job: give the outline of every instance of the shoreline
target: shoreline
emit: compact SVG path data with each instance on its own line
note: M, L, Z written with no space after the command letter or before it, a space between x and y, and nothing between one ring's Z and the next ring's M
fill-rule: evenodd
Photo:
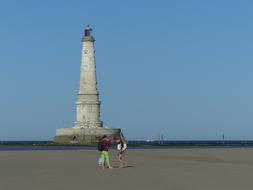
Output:
M9 152L36 151L83 151L87 150L98 151L96 146L52 146L42 145L44 146L38 145L0 145L0 152L4 152L11 151ZM253 146L246 147L248 146L132 146L134 147L128 145L127 150L151 150L149 151L158 150L221 150L246 149L253 150ZM109 148L113 151L117 150L116 149L116 146Z
M170 150L177 149L253 149L253 141L223 141L225 142L219 141L162 141L162 145L160 141L145 142L147 141L128 141L128 150L161 150L166 149ZM79 144L67 145L55 144L51 141L0 141L0 152L7 151L46 151L71 150L75 151L80 150L97 150L97 145L92 146L90 145L77 145ZM114 144L110 149L115 149L116 147Z
M221 141L223 140L162 140L164 141L154 140L150 141L150 140L146 141L144 140L128 140L127 143L130 146L181 146L230 146L253 146L253 140L227 140ZM96 146L96 142L95 145L74 144L76 143L68 144L63 144L55 143L52 141L0 141L0 146L3 145L23 145L46 146Z

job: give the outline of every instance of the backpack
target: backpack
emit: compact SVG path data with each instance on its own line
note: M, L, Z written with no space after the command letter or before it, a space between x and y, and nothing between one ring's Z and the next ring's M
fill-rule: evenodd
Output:
M102 141L100 141L99 143L98 141L98 146L97 147L99 151L103 151Z

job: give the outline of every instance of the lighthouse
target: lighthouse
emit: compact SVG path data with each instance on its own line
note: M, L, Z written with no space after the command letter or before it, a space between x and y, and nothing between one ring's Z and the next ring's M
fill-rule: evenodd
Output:
M56 134L54 138L54 143L59 144L74 144L91 145L96 143L100 140L102 136L107 135L109 138L122 137L124 138L119 128L115 128L103 127L103 123L100 119L100 104L99 95L97 87L96 69L95 54L94 45L95 39L92 34L92 28L88 25L84 30L82 37L80 76L79 89L77 94L76 109L76 117L75 122L73 127L67 128L60 128L56 130Z
M95 40L92 34L92 29L89 25L85 28L82 40L82 50L81 54L82 56L80 72L80 83L78 95L76 105L76 117L75 128L89 128L102 127L102 123L100 120L100 105L99 96L97 88L96 70L94 44Z

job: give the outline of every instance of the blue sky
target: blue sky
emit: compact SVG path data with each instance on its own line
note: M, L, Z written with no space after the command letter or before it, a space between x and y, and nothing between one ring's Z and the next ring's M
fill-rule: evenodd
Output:
M0 69L0 140L52 140L56 129L62 127L72 127L75 119L75 104L79 83L79 72L81 57L81 38L85 25L90 24L94 30L96 54L98 86L101 103L101 118L109 127L121 128L128 139L157 139L159 134L164 134L165 139L174 140L181 140L220 139L223 132L226 139L253 139L253 90L252 86L253 78L252 72L253 68L253 5L252 1L215 0L211 1L191 0L168 1L159 0L155 1L141 0L118 1L52 0L0 0Z

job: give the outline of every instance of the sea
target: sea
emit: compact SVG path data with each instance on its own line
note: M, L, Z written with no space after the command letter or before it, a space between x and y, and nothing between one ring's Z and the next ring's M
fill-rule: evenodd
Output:
M131 140L127 142L128 149L162 149L185 148L253 148L253 140L228 140L224 141L212 140L193 140L189 141L185 140L169 140L157 141L147 140L149 141L141 140ZM0 141L0 151L30 151L53 150L95 150L98 148L95 146L87 146L75 145L61 146L53 144L53 141ZM115 145L113 145L111 149L115 149Z

